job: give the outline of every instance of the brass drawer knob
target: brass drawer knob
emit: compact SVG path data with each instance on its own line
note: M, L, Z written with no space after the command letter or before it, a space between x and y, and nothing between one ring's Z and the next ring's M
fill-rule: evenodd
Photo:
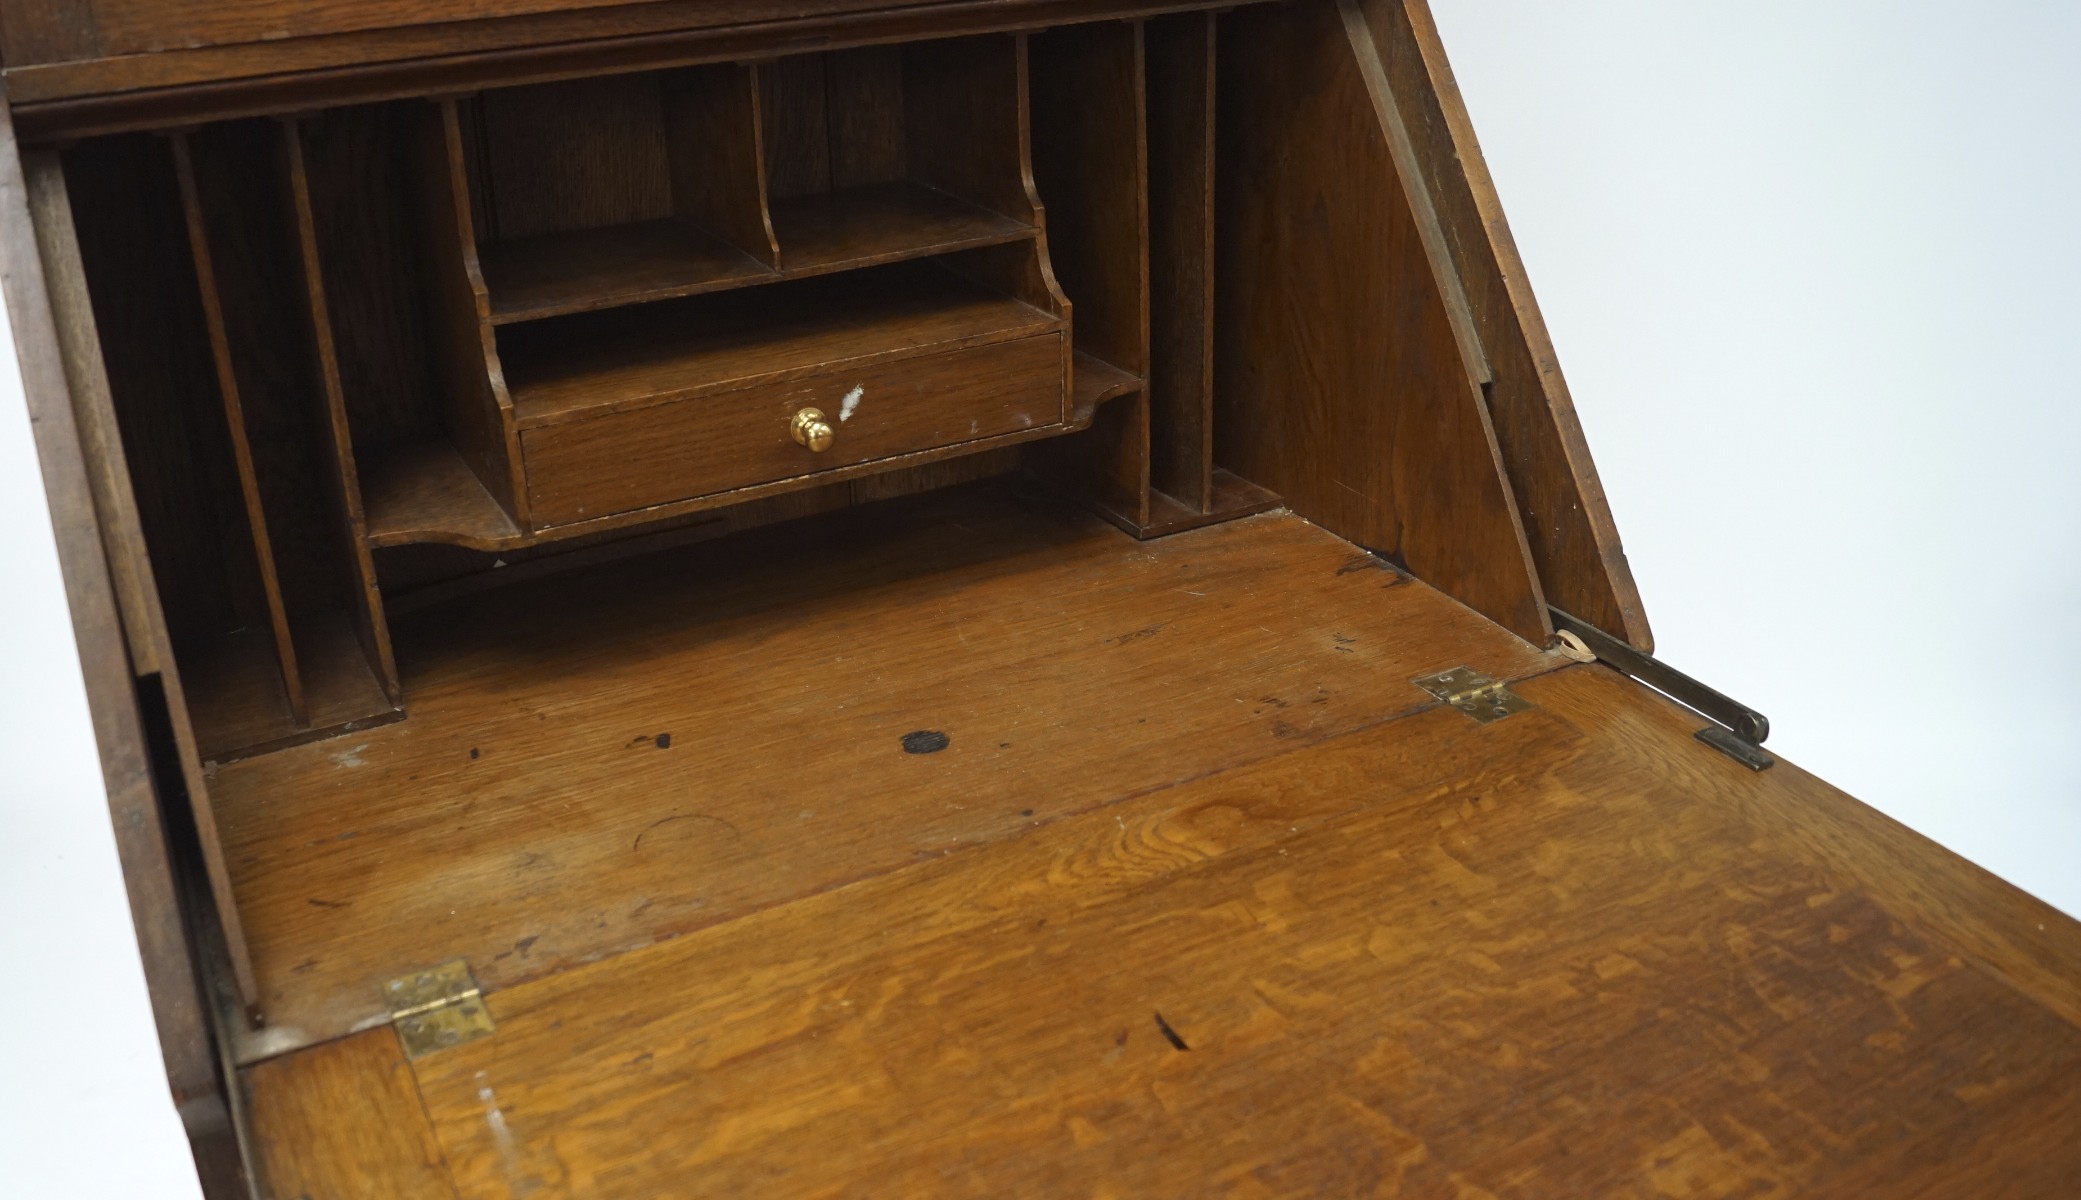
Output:
M821 410L813 407L805 407L797 412L792 419L790 431L794 441L814 452L820 453L828 449L835 441L835 431Z

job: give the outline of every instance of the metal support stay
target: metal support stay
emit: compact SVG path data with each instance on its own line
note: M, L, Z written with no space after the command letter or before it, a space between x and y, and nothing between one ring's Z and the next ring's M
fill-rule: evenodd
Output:
M1759 748L1769 735L1768 717L1562 610L1549 607L1555 629L1573 634L1600 660L1717 723L1694 736L1751 769L1762 771L1775 764L1775 758Z

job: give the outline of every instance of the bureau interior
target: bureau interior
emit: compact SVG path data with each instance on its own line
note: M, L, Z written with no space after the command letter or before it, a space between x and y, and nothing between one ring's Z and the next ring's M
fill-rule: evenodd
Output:
M1002 514L1003 498L1102 516L1124 546L1283 506L1422 575L1447 541L1405 536L1422 495L1497 487L1493 443L1466 451L1478 403L1366 79L1355 69L1335 5L1310 0L544 81L82 140L63 151L65 183L140 521L178 670L170 723L233 949L244 948L208 795L219 772L329 739L350 762L357 734L411 718L423 687L512 693L552 680L573 729L603 712L650 738L641 690L550 651L567 624L606 619L637 555L679 556L728 534L734 549L690 560L702 573L762 571L761 548L841 536L850 553L955 555L964 501L921 503L919 495L996 479L971 535L1039 545L1056 536ZM671 575L689 590L640 618L660 638L734 613L712 588ZM502 641L460 676L452 646L495 627ZM456 779L410 777L429 812L458 800ZM264 982L235 960L249 1013L264 1020ZM368 800L304 778L333 810ZM538 740L551 764L566 724L545 719ZM802 614L770 602L759 617L781 631Z

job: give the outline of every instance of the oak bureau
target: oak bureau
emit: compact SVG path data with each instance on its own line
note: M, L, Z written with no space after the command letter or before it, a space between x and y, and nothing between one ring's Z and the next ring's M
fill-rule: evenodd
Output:
M169 1081L209 1197L1211 1196L2081 1196L2081 926L1772 756L1762 716L1661 664L1572 405L1424 0L947 0L0 0L0 257Z

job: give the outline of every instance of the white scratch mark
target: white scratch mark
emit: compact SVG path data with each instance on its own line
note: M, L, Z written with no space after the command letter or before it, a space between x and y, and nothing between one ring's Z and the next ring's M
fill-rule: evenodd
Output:
M337 752L331 756L336 765L348 768L359 767L366 764L360 754L368 748L368 743L362 743L351 748Z
M517 1179L520 1174L521 1163L514 1138L502 1112L496 1102L493 1089L488 1085L486 1071L479 1070L474 1075L479 1084L478 1097L485 1107L486 1121L508 1177Z
M242 1050L252 1057L266 1057L299 1049L311 1043L307 1032L299 1028L290 1026L269 1026L242 1036ZM391 1019L386 1013L374 1020L371 1024L389 1024Z
M855 385L842 399L840 408L839 419L841 423L847 421L855 412L864 397L864 385Z

